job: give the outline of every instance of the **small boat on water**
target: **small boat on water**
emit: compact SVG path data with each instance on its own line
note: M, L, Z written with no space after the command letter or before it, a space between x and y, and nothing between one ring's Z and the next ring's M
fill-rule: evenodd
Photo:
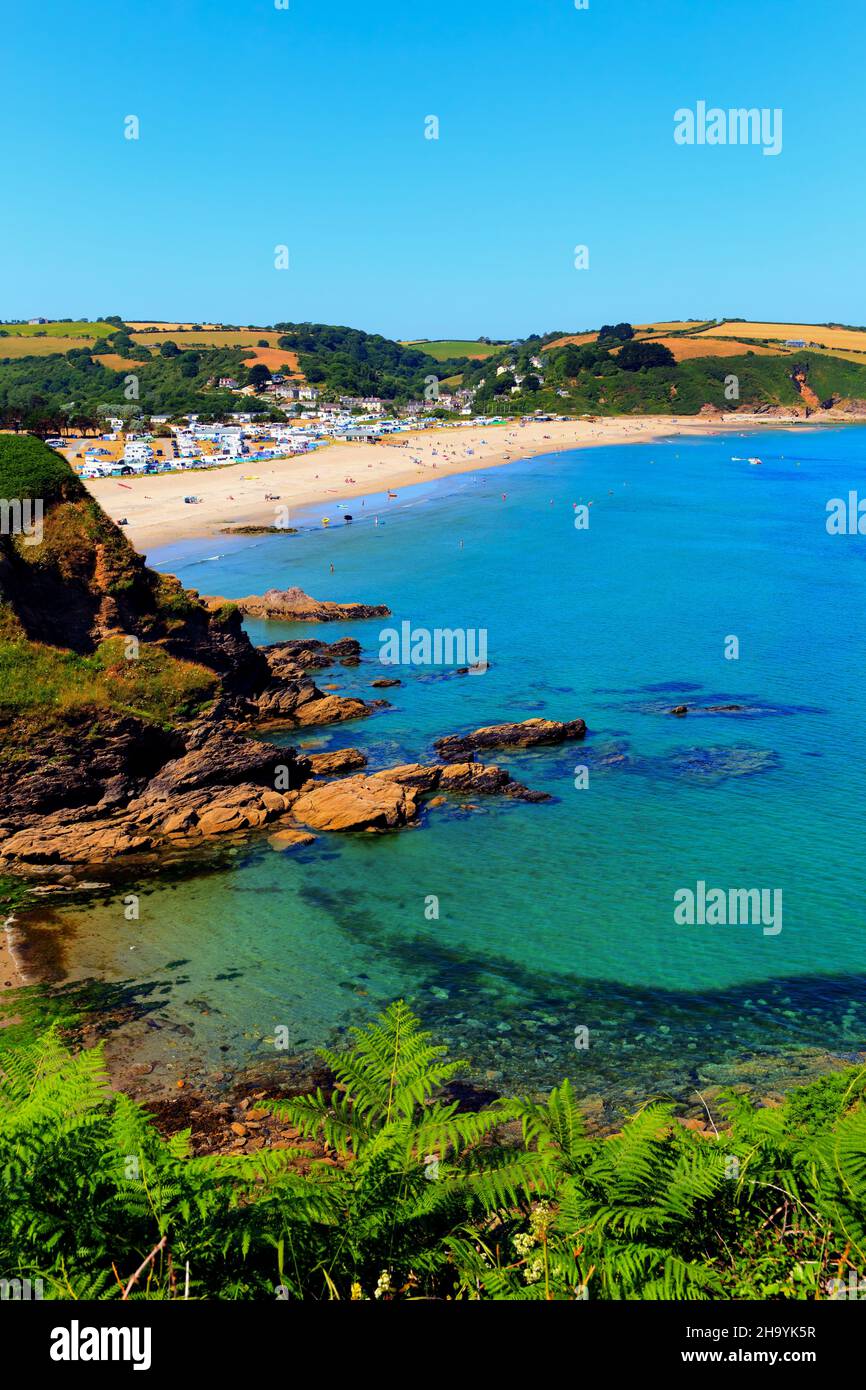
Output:
M762 466L762 459L755 457L748 457L748 464L755 466Z
M387 493L388 499L396 499L398 495L397 493L389 490Z

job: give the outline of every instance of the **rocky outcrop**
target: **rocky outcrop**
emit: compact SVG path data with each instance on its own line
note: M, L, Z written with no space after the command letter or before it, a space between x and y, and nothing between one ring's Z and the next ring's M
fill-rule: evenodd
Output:
M136 794L130 797L128 780L124 786L124 796L104 797L95 804L64 805L48 813L34 814L33 806L8 819L0 840L0 864L17 865L100 863L120 856L156 851L168 841L208 838L226 832L253 829L286 814L310 772L309 763L297 757L294 749L263 743L203 721L191 729L187 747L176 757L164 761L154 777L146 778Z
M500 795L531 802L542 802L552 799L547 793L530 789L511 778L505 770L496 766L488 766L474 762L452 764L441 770L438 785L440 792L477 795Z
M316 639L301 639L280 643L269 644L259 649L267 661L272 675L281 679L291 679L311 668L325 668L338 664L348 667L357 666L360 662L361 647L357 639L344 637L330 644Z
M45 815L62 808L97 806L108 809L140 793L165 763L182 753L185 742L180 735L131 716L108 716L98 725L82 730L73 720L58 720L54 727L37 732L22 728L21 735L15 738L15 724L9 726L4 755L0 760L0 832L34 815Z
M425 799L438 806L446 796L501 796L533 802L548 800L547 793L530 790L499 767L470 762L441 765L406 764L378 772L358 774L324 782L309 779L364 764L364 754L352 748L300 759L292 749L257 743L240 735L207 740L199 727L194 747L166 763L140 794L121 807L64 808L42 816L32 816L0 841L0 868L28 872L54 868L104 864L125 857L155 859L169 849L189 849L222 835L252 831L280 821L269 842L280 849L311 843L310 830L334 832L396 830L417 822Z
M268 687L255 701L257 719L270 723L284 723L294 727L308 727L331 724L366 717L377 709L387 707L387 701L366 702L358 698L326 694L309 678L276 683Z
M293 748L280 747L238 734L215 730L212 724L203 723L192 727L188 738L186 750L181 756L166 763L147 785L145 796L151 802L179 796L187 792L217 785L237 785L242 783L273 787L279 779L286 789L299 787L309 774L308 764L297 756Z
M533 791L513 780L503 768L471 762L446 767L408 764L378 772L344 778L318 786L306 785L292 805L292 819L312 828L324 831L368 831L398 829L418 820L422 799L436 792L461 795L500 795L532 802L550 800L546 793Z
M283 851L312 844L316 841L316 837L310 833L293 827L286 827L276 831L268 837L268 843L274 850Z
M341 772L354 771L366 766L368 761L366 755L358 749L350 748L308 755L307 760L310 766L312 774L317 777L330 776Z
M340 603L314 599L296 586L284 590L274 589L267 590L263 595L252 595L230 601L219 597L207 597L203 600L208 608L219 609L229 603L245 615L265 619L293 622L320 622L347 621L390 616L390 610L384 605L369 605L361 603Z
M586 723L581 719L563 722L534 718L518 723L506 723L482 727L469 734L445 736L435 741L434 745L440 757L450 762L472 759L477 751L501 748L528 748L544 745L558 744L568 740L580 740L586 735Z
M408 824L417 818L418 806L410 788L390 779L386 773L373 776L359 775L305 789L293 806L293 818L303 824L322 831L350 831L395 829Z
M366 716L378 709L387 708L388 704L384 699L367 702L359 698L327 694L317 686L309 672L339 663L348 666L359 664L360 644L353 639L341 639L332 644L311 640L273 644L262 649L272 679L255 699L256 718L270 723L283 722L295 727L308 727L346 721Z
M38 823L14 833L0 843L0 865L23 872L38 866L95 865L123 857L159 854L168 847L189 847L206 839L229 832L252 830L288 812L297 793L284 793L244 783L235 787L213 786L166 799L137 799L121 811L101 817L65 810L40 819Z

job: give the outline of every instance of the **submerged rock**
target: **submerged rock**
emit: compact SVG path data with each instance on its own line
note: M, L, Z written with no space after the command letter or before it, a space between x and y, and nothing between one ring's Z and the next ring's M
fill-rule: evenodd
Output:
M274 850L282 851L315 843L316 836L296 828L291 827L278 830L269 836L268 843Z

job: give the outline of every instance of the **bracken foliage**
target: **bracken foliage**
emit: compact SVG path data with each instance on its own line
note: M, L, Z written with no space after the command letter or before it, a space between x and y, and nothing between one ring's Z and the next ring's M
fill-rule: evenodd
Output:
M323 1052L334 1078L333 1088L270 1105L305 1140L317 1138L324 1156L300 1167L301 1149L265 1149L251 1156L193 1156L188 1132L162 1138L141 1106L110 1089L100 1048L71 1054L54 1026L34 1042L0 1042L0 1279L42 1279L45 1298L521 1299L809 1299L833 1296L852 1270L866 1271L866 1068L848 1070L796 1091L778 1108L759 1108L738 1094L723 1098L710 1135L680 1125L669 1105L649 1104L608 1137L588 1137L577 1099L567 1080L543 1101L504 1099L478 1112L464 1111L447 1090L459 1066L448 1060L403 1002L396 1002L343 1052Z

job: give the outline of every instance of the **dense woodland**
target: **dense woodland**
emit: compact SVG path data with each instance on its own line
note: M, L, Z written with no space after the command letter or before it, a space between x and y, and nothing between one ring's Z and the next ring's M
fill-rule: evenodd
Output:
M299 366L309 382L322 388L327 396L376 396L399 403L412 399L424 399L425 386L432 375L438 381L459 372L470 363L468 358L457 358L441 362L417 348L409 347L383 337L344 327L308 323L298 324L280 323L274 326L282 333L277 345L299 352Z

